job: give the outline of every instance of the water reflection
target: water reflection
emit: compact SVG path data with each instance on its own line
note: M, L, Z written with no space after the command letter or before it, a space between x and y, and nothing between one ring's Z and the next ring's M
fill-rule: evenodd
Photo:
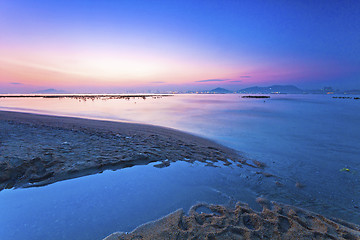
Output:
M234 198L245 196L242 192L245 187L256 193L270 199L303 207L328 216L341 218L360 224L360 163L357 159L360 155L360 129L357 125L360 121L360 103L353 99L340 99L322 95L271 95L270 99L260 99L242 98L241 95L232 94L228 95L178 95L157 99L150 98L145 101L141 99L110 99L106 101L95 100L78 102L73 99L0 99L0 108L67 116L76 116L99 119L122 120L159 125L179 129L212 139L222 144L241 151L250 158L266 163L265 171L272 177L250 172L246 182L244 176L231 172L224 176L218 188L224 194L224 189L246 183L244 188L235 188L225 194ZM187 175L193 182L179 182L176 188L181 189L182 184L190 184L195 189L212 186L207 182L200 182L196 175ZM209 192L202 190L195 193L193 200L216 201ZM170 186L165 185L162 194L168 197L175 193ZM161 215L168 213L172 208L160 208L155 210ZM187 198L197 191L189 192L183 187L184 191L178 190ZM216 179L222 170L214 169L212 178ZM168 169L178 169L178 175L183 170L175 165ZM137 191L139 186L134 186L133 191ZM298 182L303 188L296 187ZM350 171L340 171L345 168ZM138 225L138 221L131 226ZM162 171L166 173L168 168ZM174 203L172 210L176 208ZM118 230L124 230L118 226Z
M0 193L0 236L2 240L27 239L31 240L40 239L101 239L115 231L130 231L139 225L145 222L159 218L181 207L186 211L194 204L198 202L209 202L223 204L229 204L236 199L249 202L255 207L257 206L253 201L256 195L247 189L239 178L230 177L240 174L237 168L221 168L205 167L204 164L177 162L165 169L159 169L152 166L138 166L113 172L108 170L101 174L84 177L56 183L40 188L9 190Z

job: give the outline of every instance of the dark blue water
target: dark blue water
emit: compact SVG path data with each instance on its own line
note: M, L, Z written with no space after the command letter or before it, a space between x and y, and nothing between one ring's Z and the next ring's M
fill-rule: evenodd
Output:
M168 98L144 100L136 99L128 101L122 100L94 101L80 102L69 99L64 100L52 99L16 100L0 99L0 107L11 109L20 108L35 112L44 112L51 114L134 121L176 128L209 138L240 151L248 157L264 162L267 166L264 171L272 174L276 177L265 177L250 169L241 169L228 167L212 168L197 164L177 163L168 168L158 169L151 166L142 166L65 181L40 188L8 190L0 192L0 239L99 239L114 231L130 231L139 224L155 219L181 207L186 209L198 201L225 204L229 202L239 200L247 202L255 207L254 198L259 195L273 200L298 206L332 217L342 218L360 224L360 101L352 99L334 99L330 96L320 95L272 95L270 99L244 99L239 95L178 95ZM300 183L304 188L297 188L295 183ZM342 171L345 167L350 171Z

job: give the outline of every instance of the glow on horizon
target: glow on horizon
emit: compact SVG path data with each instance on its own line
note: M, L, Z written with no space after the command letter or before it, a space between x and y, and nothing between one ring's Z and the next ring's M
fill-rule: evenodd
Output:
M139 5L120 1L110 2L75 0L67 4L40 0L36 2L19 0L0 2L0 53L0 91L5 92L29 91L46 88L57 88L75 92L85 88L91 91L108 91L115 88L145 88L154 89L165 86L173 90L198 87L217 86L239 88L253 85L288 84L296 84L319 87L327 83L342 86L360 87L360 60L354 56L355 45L345 44L352 41L354 29L360 26L350 23L352 18L356 19L355 9L359 4L341 9L335 4L329 4L324 12L319 11L324 7L315 3L309 6L294 3L277 6L277 4L264 6L256 1L237 3L225 3L221 5L217 2L198 3L184 1L183 3L152 3L141 1ZM347 12L338 18L339 26L329 18L326 11ZM259 13L265 18L272 19L274 23L255 17ZM242 9L243 14L238 15L236 9ZM302 12L313 14L304 18ZM23 21L19 21L17 15L22 14ZM344 44L335 45L334 42L344 41ZM316 18L319 22L306 20ZM292 31L291 27L296 27L297 31ZM335 34L336 37L323 38Z
M106 86L111 87L115 86L120 87L133 87L145 85L149 86L162 84L183 85L193 86L198 85L204 85L203 82L210 84L217 85L226 83L230 85L265 84L272 81L278 83L287 83L287 81L310 77L323 77L324 75L333 76L335 68L327 69L326 65L322 70L320 65L314 70L310 66L288 65L286 67L272 66L262 66L258 69L253 69L249 66L246 67L248 70L242 72L236 67L221 68L214 63L200 69L200 64L188 64L160 61L140 61L136 59L106 58L95 57L91 58L86 57L82 60L71 61L67 64L55 63L47 64L46 60L37 62L31 61L23 61L0 59L0 75L1 79L7 79L8 83L12 83L17 82L26 85L37 87L50 87L65 88L78 87L85 85L92 87ZM219 79L219 81L207 82L207 79ZM223 77L220 80L217 76ZM250 76L244 78L241 76Z

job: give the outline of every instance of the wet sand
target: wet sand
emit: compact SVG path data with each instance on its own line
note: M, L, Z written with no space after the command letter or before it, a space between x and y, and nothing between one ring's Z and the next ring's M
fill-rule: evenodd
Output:
M103 121L12 112L0 111L0 122L1 126L0 137L0 190L5 188L32 187L45 185L63 180L102 172L107 169L117 169L158 162L155 167L168 167L172 162L179 161L193 162L197 161L204 162L213 167L215 162L220 162L223 166L231 165L238 167L256 168L257 173L266 174L261 171L264 166L261 162L247 160L237 152L209 140L172 129L148 125L118 122ZM233 207L203 204L195 205L186 216L182 210L176 211L161 219L141 226L130 233L115 233L106 238L107 240L116 239L360 239L360 226L340 220L326 218L320 215L294 207L275 203L270 203L263 199L259 199L259 203L263 206L263 212L256 212L245 204L239 203Z
M205 162L210 166L219 161L226 165L236 164L238 166L245 164L251 165L235 151L206 139L172 129L150 125L116 122L92 120L77 118L51 116L23 113L0 111L1 130L0 134L1 140L0 147L1 151L0 162L0 190L6 188L40 186L63 180L102 172L107 169L117 169L158 162L154 167L168 167L172 162L179 161L192 162L196 161Z
M140 226L130 233L117 232L112 234L103 240L119 240L142 239L146 240L155 239L264 239L354 239L360 239L360 226L336 219L329 219L317 214L298 208L273 202L269 202L260 198L256 201L264 208L260 213L253 210L247 205L239 202L232 208L219 205L197 204L191 208L188 215L185 215L183 210L178 210L156 221L145 224Z

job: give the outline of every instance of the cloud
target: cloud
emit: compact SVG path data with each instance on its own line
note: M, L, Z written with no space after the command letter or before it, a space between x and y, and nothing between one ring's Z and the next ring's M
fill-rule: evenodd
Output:
M235 83L243 82L240 80L235 80L233 81L229 81L232 82L237 82Z
M10 82L10 84L15 85L23 85L23 83L17 82Z
M251 78L251 76L245 75L244 76L240 76L240 78Z
M221 82L229 80L230 79L205 79L207 80L203 80L195 81L196 82Z
M153 83L158 84L162 83L166 83L167 82L159 81L154 81L150 83Z

